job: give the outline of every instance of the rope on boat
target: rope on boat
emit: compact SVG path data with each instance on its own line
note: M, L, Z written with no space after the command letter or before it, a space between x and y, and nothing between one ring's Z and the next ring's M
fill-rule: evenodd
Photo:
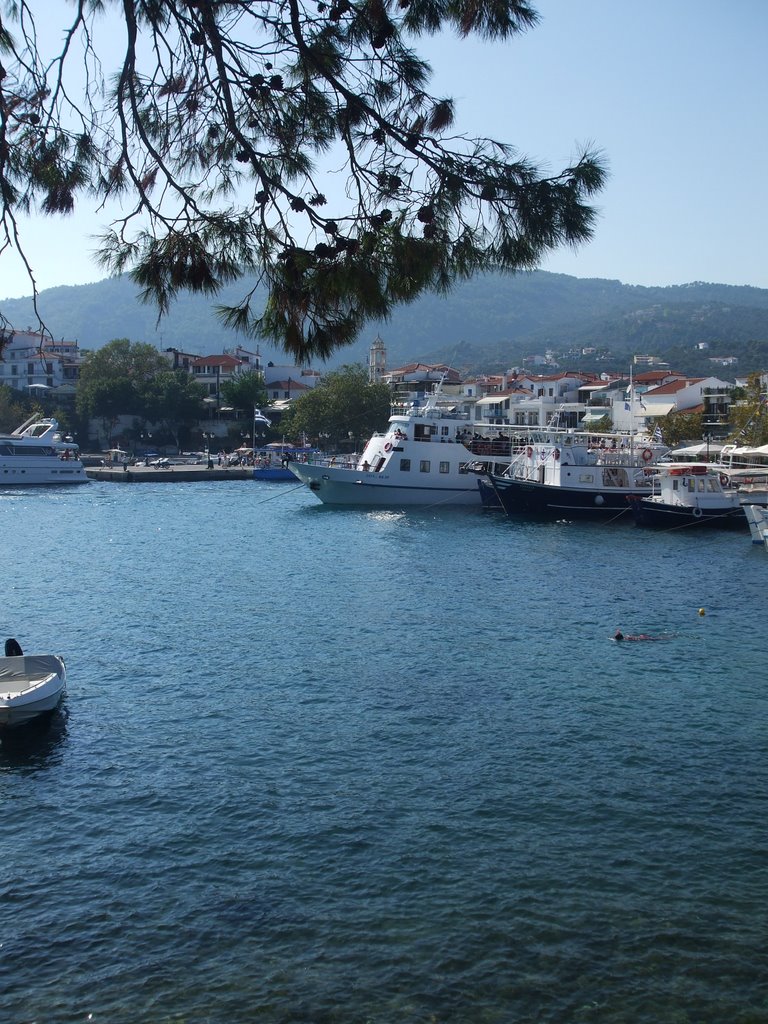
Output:
M288 489L281 488L280 491L255 503L256 506L270 501L282 496L295 490L301 489L307 486L302 482Z
M613 517L607 520L603 521L602 525L607 526L614 522L628 511L632 511L629 505L627 507L619 510L617 514Z

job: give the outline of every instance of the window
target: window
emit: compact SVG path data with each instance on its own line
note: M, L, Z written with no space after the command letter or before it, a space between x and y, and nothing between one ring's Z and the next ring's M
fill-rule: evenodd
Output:
M448 461L441 461L439 464L439 472L442 474L448 474L450 470L450 465Z
M422 473L430 473L430 460L420 460L419 471Z
M400 458L400 472L409 472L411 468L411 460L408 458Z

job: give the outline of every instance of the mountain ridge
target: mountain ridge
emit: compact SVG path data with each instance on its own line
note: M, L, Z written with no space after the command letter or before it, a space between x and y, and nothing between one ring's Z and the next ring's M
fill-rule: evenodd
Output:
M674 368L690 373L709 356L732 356L768 361L768 289L702 282L668 286L628 285L614 279L578 278L539 270L513 275L485 274L460 283L448 295L424 294L409 305L397 307L389 320L369 323L358 343L338 351L323 367L328 368L366 360L370 344L378 333L385 341L389 368L415 361L453 363L473 372L499 372L547 349L566 357L572 369L581 364L583 348L594 348L602 362L623 361L640 352L677 360ZM216 319L215 305L236 304L248 287L244 280L225 287L213 303L210 297L184 294L178 298L168 315L158 322L156 307L140 302L137 286L126 275L85 285L61 286L41 291L37 304L54 337L77 341L83 349L95 349L118 337L206 355L240 344L254 349L257 343L227 329ZM36 323L31 297L1 301L0 310L15 329L22 330ZM290 363L290 357L261 341L257 344L265 362ZM703 356L696 347L705 342L710 348Z

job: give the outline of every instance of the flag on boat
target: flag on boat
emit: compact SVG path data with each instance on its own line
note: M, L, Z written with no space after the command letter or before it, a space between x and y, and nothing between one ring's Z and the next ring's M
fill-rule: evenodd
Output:
M653 437L652 438L654 442L663 443L663 436L662 431L659 425L657 424L653 433Z

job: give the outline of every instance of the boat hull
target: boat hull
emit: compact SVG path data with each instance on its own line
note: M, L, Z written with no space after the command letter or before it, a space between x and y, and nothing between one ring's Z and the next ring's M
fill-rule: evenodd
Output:
M280 467L268 467L264 468L253 468L253 480L278 482L295 481L295 477L289 469Z
M764 507L754 504L747 504L743 506L745 514L749 527L753 544L762 545L768 550L768 513Z
M21 486L57 486L88 483L89 479L82 464L78 461L60 459L56 457L27 457L19 455L8 457L0 457L0 487Z
M66 671L63 659L50 655L34 655L14 657L0 657L0 731L18 728L54 711L58 706L66 690Z
M494 477L490 480L483 480L480 488L484 506L492 507L494 497L508 515L524 514L552 518L586 518L590 519L613 518L624 513L630 516L631 512L629 497L637 495L638 491L622 488L573 488L535 483L537 482Z
M354 505L378 507L427 506L436 505L468 505L481 506L476 474L468 473L457 479L443 481L439 486L426 486L396 478L406 476L392 472L378 472L292 462L290 466L293 476L305 484L322 503L333 505Z
M647 498L632 502L632 510L636 524L645 527L672 529L680 527L689 528L700 528L705 527L722 529L747 530L749 525L743 506L716 506L705 509L662 502Z

